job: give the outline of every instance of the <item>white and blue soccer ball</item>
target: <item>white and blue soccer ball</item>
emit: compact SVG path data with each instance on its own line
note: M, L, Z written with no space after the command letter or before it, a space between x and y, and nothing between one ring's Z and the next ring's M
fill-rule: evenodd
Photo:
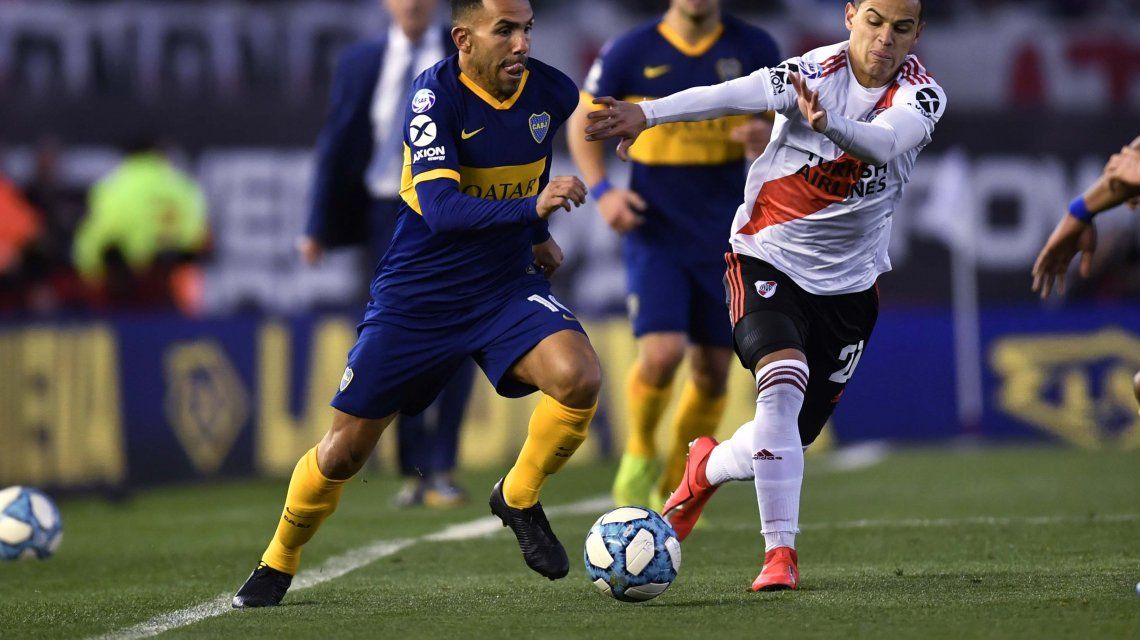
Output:
M50 498L39 490L30 487L14 486L0 490L0 560L10 560L32 558L47 559L57 550L62 538L62 522L58 508Z
M681 564L681 549L674 528L657 513L647 508L626 506L612 510L600 517L591 528L586 539L584 553L585 566L590 579L601 592L621 601L638 602L649 600L663 593L676 578Z

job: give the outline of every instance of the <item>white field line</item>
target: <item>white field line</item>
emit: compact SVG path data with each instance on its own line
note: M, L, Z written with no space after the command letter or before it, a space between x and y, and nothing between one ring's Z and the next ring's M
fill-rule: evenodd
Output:
M803 531L842 530L877 528L940 528L970 526L1048 525L1085 524L1108 524L1140 521L1140 514L1107 514L1099 515L1069 516L1065 515L1012 517L990 516L979 516L955 518L921 519L917 518L897 519L865 519L824 523L804 524L799 527ZM757 525L713 525L708 526L708 530L730 531L743 530L760 532Z
M503 529L501 522L493 515L450 526L436 532L415 538L381 540L327 559L321 565L299 573L292 582L290 593L314 587L340 577L385 557L391 556L416 543L466 540L489 536ZM197 605L159 615L136 625L95 637L90 640L138 640L151 637L232 611L232 593L226 592ZM874 444L852 447L829 454L815 463L819 472L843 472L869 467L881 462L887 455L886 447ZM564 505L552 507L546 510L549 517L600 514L613 506L610 496L599 496Z
M433 533L415 538L380 540L370 544L329 558L316 567L299 573L292 582L290 593L314 587L340 577L420 542L458 541L485 537L502 530L502 522L493 516L487 516L460 524L452 525ZM99 640L136 640L151 637L232 611L232 593L223 593L204 603L156 616L137 625L95 637ZM551 507L545 511L551 517L600 513L613 506L610 496L600 496L564 505Z

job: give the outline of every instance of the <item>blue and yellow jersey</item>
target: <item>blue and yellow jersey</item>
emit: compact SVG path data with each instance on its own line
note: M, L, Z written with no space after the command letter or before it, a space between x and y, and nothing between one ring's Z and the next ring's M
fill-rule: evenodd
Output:
M647 200L646 223L626 236L628 241L685 250L678 252L678 258L709 258L720 260L726 251L732 218L741 200L745 183L744 148L729 138L730 131L750 117L732 116L703 122L666 124L645 131L631 148L631 188ZM588 102L597 96L609 96L634 102L667 96L692 87L712 85L749 74L759 68L778 65L781 61L775 41L764 31L726 14L720 27L701 42L691 45L659 20L648 22L613 40L604 47L586 79L582 98Z
M454 320L476 306L506 295L543 276L533 267L532 245L550 238L545 223L537 217L536 198L548 181L554 133L568 118L578 103L578 88L570 78L551 66L531 58L516 93L502 103L461 72L456 54L425 71L414 81L407 100L404 131L405 153L401 194L403 201L393 242L377 268L369 312L420 319L447 315Z

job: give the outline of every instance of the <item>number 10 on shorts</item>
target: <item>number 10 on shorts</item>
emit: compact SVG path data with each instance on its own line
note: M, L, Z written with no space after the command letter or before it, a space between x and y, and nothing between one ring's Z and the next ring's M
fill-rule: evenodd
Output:
M540 304L552 312L556 313L562 311L571 316L575 315L571 311L556 299L552 294L545 297L538 294L533 294L526 299L528 300Z
M864 349L864 341L860 340L857 344L845 346L839 353L838 360L847 362L845 367L833 373L829 377L829 381L842 384L847 383L852 376L858 364Z

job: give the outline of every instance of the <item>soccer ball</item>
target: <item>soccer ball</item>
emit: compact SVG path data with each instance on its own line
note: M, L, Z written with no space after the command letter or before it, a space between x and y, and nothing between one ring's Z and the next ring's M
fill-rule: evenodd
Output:
M625 506L615 509L601 516L591 528L586 539L584 553L585 566L589 577L601 592L618 600L628 602L646 601L663 593L676 578L681 564L681 549L674 530L659 514L646 508Z
M11 560L35 557L46 559L56 551L62 539L62 523L58 509L50 498L38 490L29 487L13 486L0 491L0 560Z

